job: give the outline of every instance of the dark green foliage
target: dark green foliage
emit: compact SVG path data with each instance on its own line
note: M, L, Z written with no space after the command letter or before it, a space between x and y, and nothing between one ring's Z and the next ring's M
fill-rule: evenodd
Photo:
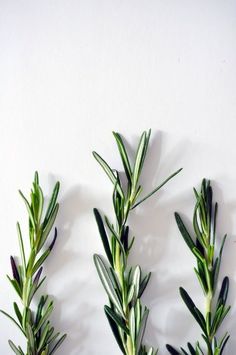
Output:
M189 343L187 344L188 352L181 347L181 353L168 344L167 349L172 355L176 354L205 355L221 355L229 338L227 332L219 341L217 338L217 332L225 317L231 308L226 304L229 286L229 281L228 277L224 277L218 297L216 299L216 288L219 283L218 279L223 249L226 237L226 234L223 238L217 256L216 249L216 220L218 207L217 203L213 204L212 199L213 194L210 182L204 179L202 182L201 189L199 193L194 189L194 193L196 198L196 203L193 216L193 233L194 237L191 236L178 213L175 213L176 222L183 238L196 259L196 266L194 270L205 297L205 312L204 316L196 306L186 290L180 287L180 294L184 302L200 327L202 331L202 337L205 343L206 352L202 347L198 341L194 347Z
M14 353L18 355L50 355L54 353L65 339L66 335L60 335L60 333L55 333L53 326L51 326L49 319L53 309L53 302L48 300L48 296L41 296L35 311L32 307L32 301L36 293L44 281L46 277L41 278L44 262L51 252L57 237L57 229L54 230L54 236L51 242L47 247L43 249L52 229L59 207L57 200L60 184L56 183L44 217L43 218L44 206L44 198L42 190L39 184L38 174L36 171L30 198L30 203L25 197L20 190L20 194L24 201L29 217L29 234L30 250L29 257L26 258L25 251L25 247L19 222L17 228L20 252L21 257L19 264L14 257L10 258L13 277L7 277L23 303L20 308L16 302L13 303L13 307L16 318L11 316L3 310L0 311L9 318L19 328L26 338L27 342L26 349L24 352L20 346L16 346L10 339L9 344Z
M94 208L94 213L100 235L108 261L104 261L102 257L96 254L94 256L94 261L101 281L109 299L110 305L105 307L104 309L113 333L122 353L129 355L155 355L157 352L153 348L147 349L142 343L144 333L148 316L148 309L141 305L140 298L144 291L150 278L150 273L143 275L139 266L133 268L128 266L128 259L129 253L134 241L134 237L130 238L129 228L126 223L131 210L132 210L156 192L175 175L179 173L181 169L177 171L168 178L160 185L144 197L139 199L142 191L142 187L139 182L148 147L151 130L142 133L136 153L134 164L130 163L126 148L121 137L118 133L113 133L116 141L123 166L125 179L120 180L120 173L110 167L101 156L93 152L95 158L101 166L111 181L114 189L112 198L115 217L115 221L114 225L107 216L102 217L98 210Z

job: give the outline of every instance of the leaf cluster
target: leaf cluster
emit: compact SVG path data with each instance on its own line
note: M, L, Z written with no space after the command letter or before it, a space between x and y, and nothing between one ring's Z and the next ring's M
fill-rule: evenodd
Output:
M221 286L219 294L216 300L215 298L221 261L226 235L224 236L218 253L216 251L216 223L218 206L217 203L213 204L212 197L212 188L209 181L203 179L199 193L194 189L196 201L193 216L193 221L194 239L190 234L178 213L175 213L176 223L183 238L196 259L197 264L194 270L205 297L205 315L200 311L184 288L180 287L180 294L184 302L201 329L203 338L206 345L208 355L221 355L229 338L228 332L218 341L216 335L219 328L230 309L226 304L229 286L229 281L228 277L224 277ZM181 347L181 353L168 344L167 349L172 355L179 354L202 355L204 353L199 342L194 346L188 342L188 352ZM215 307L213 304L215 300Z
M11 255L10 262L11 260L12 277L7 276L10 282L23 304L20 308L16 302L13 303L14 317L3 310L0 311L5 315L21 330L27 341L25 353L20 346L16 346L11 339L8 343L16 355L50 355L54 353L65 339L66 335L60 336L60 333L56 333L49 320L49 318L53 310L53 301L48 300L48 296L41 296L35 311L32 309L32 302L36 293L44 281L46 276L42 277L43 269L43 264L51 252L57 238L57 229L54 230L54 236L49 245L45 249L45 244L53 227L59 207L57 200L60 185L58 181L54 188L44 215L44 195L39 183L38 173L36 171L30 196L30 201L19 191L27 209L29 220L29 241L30 247L29 258L26 257L24 241L22 235L20 224L17 221L17 229L20 253L20 263Z
M131 164L125 145L121 137L118 133L113 133L115 138L123 165L125 175L125 179L121 179L120 172L111 168L101 156L95 152L93 152L94 157L101 166L113 184L113 205L115 216L115 223L112 223L107 216L102 217L98 210L94 208L94 213L100 235L107 258L107 263L100 255L94 254L94 260L98 274L109 299L109 305L104 306L104 310L109 322L110 326L122 353L129 355L154 355L158 352L152 348L148 349L142 345L142 341L148 317L148 309L142 306L140 299L150 279L151 273L145 274L142 273L140 266L132 267L128 267L128 257L134 241L134 237L130 237L130 231L127 222L128 217L131 211L155 193L166 183L173 177L180 172L180 169L170 176L161 184L148 194L141 198L142 188L140 182L140 178L148 148L151 130L142 134L137 148L134 163Z

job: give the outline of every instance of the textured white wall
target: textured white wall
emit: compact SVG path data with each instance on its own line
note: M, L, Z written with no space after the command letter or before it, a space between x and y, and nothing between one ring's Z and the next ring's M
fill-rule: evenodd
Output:
M193 206L192 186L198 186L203 176L212 179L215 195L220 204L218 229L220 237L225 231L229 233L221 275L228 274L231 280L230 301L233 305L230 317L223 324L233 336L224 355L235 353L236 311L236 243L236 154L235 145L236 115L236 2L232 0L181 0L150 1L132 0L85 0L44 0L38 1L0 0L0 7L0 197L0 230L1 240L0 263L0 307L10 311L12 302L16 298L5 277L10 270L9 255L18 253L15 220L25 221L26 213L17 192L19 187L28 194L34 170L38 168L42 184L48 193L57 178L62 184L60 196L61 207L57 222L59 233L58 242L45 267L47 276L45 290L55 298L55 311L53 320L57 328L68 333L68 339L57 353L75 355L120 354L103 314L103 308L106 298L92 262L92 253L103 251L91 210L96 206L110 214L111 210L111 185L91 155L92 150L97 150L115 167L121 166L111 131L115 129L124 135L133 149L142 130L152 128L153 134L142 180L147 191L170 173L180 167L184 167L183 173L165 187L160 194L146 203L133 214L130 223L137 238L131 258L132 263L140 263L145 270L152 270L153 276L143 300L151 309L145 342L160 347L160 354L166 354L165 342L184 346L187 340L199 339L200 332L178 296L178 286L182 285L201 303L202 297L192 270L194 261L178 232L172 214L176 209L191 219ZM8 320L1 316L0 354L11 354L7 344L8 337L20 342L20 335Z

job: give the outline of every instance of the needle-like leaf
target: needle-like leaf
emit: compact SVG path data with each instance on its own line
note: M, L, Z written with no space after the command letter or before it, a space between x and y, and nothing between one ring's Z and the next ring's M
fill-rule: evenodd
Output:
M166 179L158 186L152 191L144 197L141 200L134 204L135 205L131 208L133 209L135 208L149 198L157 192L170 180L175 176L182 171L182 168L179 169L175 172L172 174Z
M125 320L125 317L120 301L114 288L112 280L110 278L108 270L104 263L102 259L99 255L95 254L94 257L94 262L98 272L98 274L105 289L109 298L114 305L120 313L124 318Z
M94 214L97 224L102 241L104 248L105 251L108 259L111 265L113 265L113 260L111 251L110 246L106 232L102 218L99 212L95 207L94 209Z
M95 159L96 159L103 169L111 181L115 186L116 183L117 185L117 190L122 198L124 198L124 194L119 184L117 184L117 180L117 179L111 168L109 166L101 156L95 152L93 152L93 155Z

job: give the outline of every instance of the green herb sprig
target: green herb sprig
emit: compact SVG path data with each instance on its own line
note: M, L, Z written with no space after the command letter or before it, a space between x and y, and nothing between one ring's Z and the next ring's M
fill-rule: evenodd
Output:
M222 355L229 337L227 331L222 338L218 340L216 334L223 321L230 309L226 304L229 286L229 281L228 277L224 277L219 294L217 299L215 296L218 283L218 279L223 249L226 237L224 236L218 253L216 253L216 227L217 211L218 207L217 203L213 204L212 199L213 192L209 181L203 179L200 192L197 192L194 188L194 192L196 199L196 203L193 215L193 228L195 235L194 239L190 234L178 213L175 213L175 217L180 233L196 259L197 265L194 269L195 273L203 291L205 300L205 315L200 311L184 288L180 287L180 294L187 307L201 328L203 338L207 349L205 351L199 341L194 346L190 343L187 344L188 351L180 347L181 351L178 351L170 345L167 345L167 349L171 355L183 354L188 355Z
M20 262L18 263L16 259L12 255L10 259L13 277L7 276L14 289L21 300L21 307L14 301L13 306L15 314L15 318L2 310L0 311L9 318L21 331L27 340L26 351L23 351L21 347L14 344L12 340L8 340L11 348L16 355L50 355L54 353L62 343L66 336L54 331L54 327L50 323L49 318L53 310L53 301L49 299L47 295L42 295L35 310L32 305L36 293L44 281L46 277L41 278L43 270L43 264L51 252L56 241L57 237L57 229L54 230L54 236L50 244L45 249L45 244L53 227L58 212L59 206L57 200L60 184L56 183L46 210L44 215L44 195L39 183L38 173L36 171L29 202L20 190L19 192L26 206L29 217L29 241L30 247L29 258L26 257L24 242L19 222L17 225L17 229L20 252Z
M127 220L131 211L155 193L172 178L182 170L180 169L170 176L150 193L142 198L140 197L143 189L139 182L145 159L148 148L151 130L141 135L133 167L131 165L126 148L121 137L118 133L113 132L124 168L125 181L121 181L119 172L113 169L106 163L102 157L95 152L93 152L94 157L101 166L113 184L114 189L113 194L113 205L115 216L115 223L113 224L107 216L102 217L98 210L94 208L94 213L100 235L108 261L106 262L100 255L94 254L94 260L98 274L109 299L109 305L105 305L104 310L113 333L122 353L128 355L154 355L158 353L153 348L147 349L142 343L148 316L149 310L141 305L140 299L150 279L151 273L144 275L141 270L140 266L132 267L128 267L128 256L134 242L134 237L130 238L129 226L127 224Z

